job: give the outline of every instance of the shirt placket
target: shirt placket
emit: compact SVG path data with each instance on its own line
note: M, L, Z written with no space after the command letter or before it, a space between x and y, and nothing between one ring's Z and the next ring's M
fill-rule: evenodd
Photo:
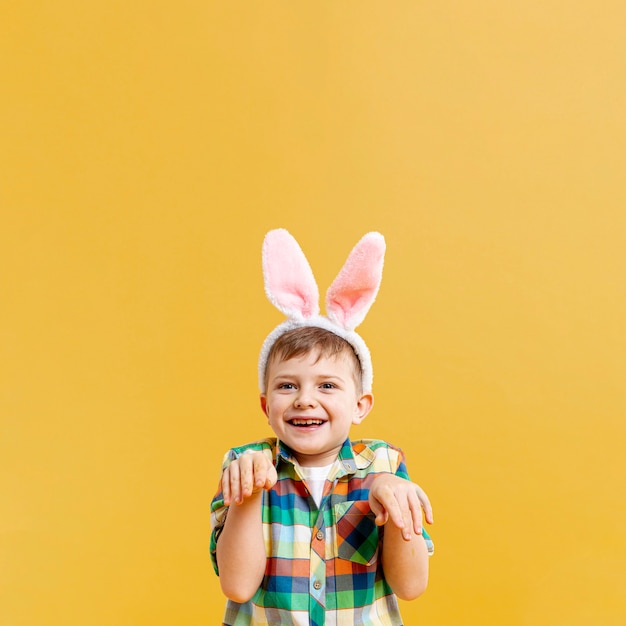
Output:
M326 564L325 560L326 544L326 537L323 510L322 512L321 508L315 525L312 531L310 567L309 589L310 597L310 608L311 626L323 626L326 606Z
M324 519L324 512L330 506L331 496L339 479L347 473L353 473L355 468L354 459L345 459L340 462L337 472L332 470L327 480L317 518L312 533L310 565L310 604L311 626L324 626L326 611L326 591L327 587L326 574L326 525Z

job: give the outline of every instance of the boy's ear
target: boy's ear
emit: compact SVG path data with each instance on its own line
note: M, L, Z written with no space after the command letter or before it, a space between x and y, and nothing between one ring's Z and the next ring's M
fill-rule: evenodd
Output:
M352 420L352 424L357 424L361 423L373 407L374 402L374 398L372 394L368 393L369 394L363 394L357 401L355 408L355 413Z
M266 394L262 393L261 395L260 393L260 403L262 410L265 414L265 415L269 417L268 414L268 409L267 398Z

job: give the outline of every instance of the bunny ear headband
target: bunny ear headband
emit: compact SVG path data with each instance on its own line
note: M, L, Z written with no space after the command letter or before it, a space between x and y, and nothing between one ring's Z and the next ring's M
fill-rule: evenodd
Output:
M327 316L320 315L318 287L307 259L293 236L284 229L275 229L266 234L263 246L263 270L266 293L271 303L287 316L287 320L275 328L264 341L259 358L259 388L264 392L267 361L272 346L283 333L298 327L317 327L325 329L346 340L353 348L361 364L363 393L371 393L373 374L370 352L363 339L353 330L362 322L375 299L381 282L385 247L385 242L381 233L371 232L362 237L350 253L343 267L326 293L326 306Z

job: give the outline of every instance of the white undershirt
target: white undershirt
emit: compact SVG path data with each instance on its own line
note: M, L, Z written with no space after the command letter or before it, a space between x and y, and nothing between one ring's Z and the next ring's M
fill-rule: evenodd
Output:
M318 507L320 506L325 483L330 470L333 464L332 463L328 465L320 467L301 467L302 474L309 488L311 494Z

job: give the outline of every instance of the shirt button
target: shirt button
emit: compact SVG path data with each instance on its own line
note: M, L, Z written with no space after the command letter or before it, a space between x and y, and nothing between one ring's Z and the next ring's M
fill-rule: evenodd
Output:
M316 590L318 590L322 587L322 583L319 581L315 581L313 585Z
M323 531L319 530L316 535L316 538L320 541L324 539L324 535Z

